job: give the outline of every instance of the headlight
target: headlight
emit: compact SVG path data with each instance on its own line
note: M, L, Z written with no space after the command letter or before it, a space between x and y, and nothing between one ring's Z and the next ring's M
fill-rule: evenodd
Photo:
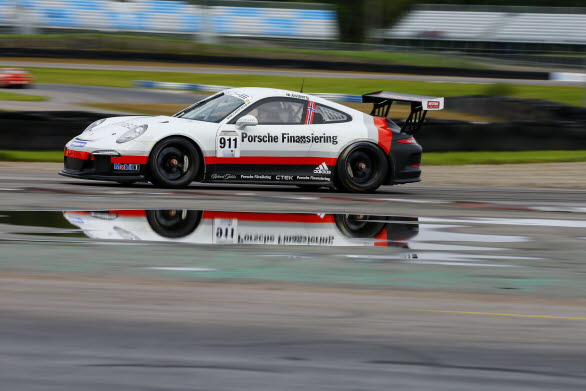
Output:
M94 122L87 127L86 128L82 133L82 135L87 134L92 131L92 129L96 127L102 123L107 119L105 118L103 119L101 119Z
M120 144L123 143L127 142L136 138L143 134L147 130L148 126L148 125L144 124L142 125L138 125L131 128L117 139L116 142Z

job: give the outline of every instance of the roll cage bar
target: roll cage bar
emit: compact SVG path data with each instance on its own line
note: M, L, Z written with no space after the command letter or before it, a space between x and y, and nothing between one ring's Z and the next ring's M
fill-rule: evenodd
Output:
M409 102L411 106L410 114L401 128L401 132L412 134L416 134L420 129L426 117L427 111L432 110L441 110L444 106L444 98L398 93L383 91L380 91L362 95L362 103L373 103L373 107L370 114L371 116L388 118L389 113L392 105L395 101L402 102Z

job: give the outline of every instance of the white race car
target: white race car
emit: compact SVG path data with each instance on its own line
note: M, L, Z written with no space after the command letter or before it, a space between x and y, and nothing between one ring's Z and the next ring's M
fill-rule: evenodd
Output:
M427 110L441 110L445 102L442 98L393 93L384 91L363 95L363 102L375 104L370 115L316 96L284 90L260 88L238 88L225 90L200 101L172 116L151 116L113 117L96 121L65 146L64 168L59 174L71 177L115 181L122 183L149 181L157 186L175 188L186 187L193 181L230 183L289 184L310 188L333 186L342 191L361 192L373 191L382 185L400 184L420 181L421 148L412 136L421 128ZM411 102L411 113L401 128L387 117L394 101Z

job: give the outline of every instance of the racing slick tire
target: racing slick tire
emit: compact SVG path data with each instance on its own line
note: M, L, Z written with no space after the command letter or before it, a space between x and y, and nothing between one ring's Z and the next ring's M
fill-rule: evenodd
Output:
M193 210L149 210L147 213L147 220L151 228L162 237L175 239L184 237L190 234L196 229L200 222L202 217L202 212Z
M360 215L346 214L336 214L334 217L336 225L342 234L343 233L346 237L357 238L372 238L379 234L385 227L385 223L381 222L380 219L385 219L377 216ZM379 221L370 221L371 219L377 220Z
M372 192L379 188L384 182L387 176L389 167L387 157L383 151L377 146L371 143L365 142L361 142L350 146L339 156L334 177L334 184L338 190L342 191L360 193Z
M153 149L149 157L148 168L148 180L158 187L171 188L183 188L188 186L195 178L200 171L201 163L201 157L196 147L189 141L181 137L170 137L159 142Z

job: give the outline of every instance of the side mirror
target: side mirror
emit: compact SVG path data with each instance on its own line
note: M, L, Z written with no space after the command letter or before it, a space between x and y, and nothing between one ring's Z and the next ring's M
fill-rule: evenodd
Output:
M245 115L237 120L236 125L237 129L243 129L250 126L254 126L258 125L258 121L257 118L251 115Z

